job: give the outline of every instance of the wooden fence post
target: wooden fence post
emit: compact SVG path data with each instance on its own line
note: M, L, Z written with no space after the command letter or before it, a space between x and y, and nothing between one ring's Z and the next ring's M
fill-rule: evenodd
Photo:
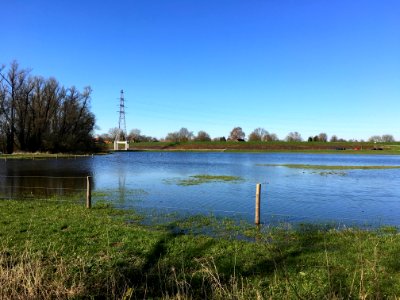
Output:
M91 178L90 176L87 176L87 185L86 202L86 208L90 209L91 207Z
M261 184L258 183L256 186L256 195L255 212L255 224L258 225L260 224L260 206L261 188Z

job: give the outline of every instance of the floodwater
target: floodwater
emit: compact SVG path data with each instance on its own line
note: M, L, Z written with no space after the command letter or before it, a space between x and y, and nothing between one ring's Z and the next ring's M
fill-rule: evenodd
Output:
M387 169L321 170L289 168L284 166L264 166L270 164L313 164L317 165L386 166L400 165L400 156L384 155L376 155L265 153L250 154L244 153L154 152L119 152L110 155L78 158L74 159L28 160L14 160L0 161L0 198L36 197L41 198L56 194L60 196L72 193L80 193L84 196L86 185L86 176L93 176L93 201L113 201L116 207L135 208L144 212L166 211L187 214L202 214L234 217L250 221L254 220L255 191L256 183L262 183L261 204L261 222L266 223L282 222L333 222L346 225L400 225L400 169ZM243 180L227 182L211 182L194 185L179 185L180 181L200 174L238 176Z

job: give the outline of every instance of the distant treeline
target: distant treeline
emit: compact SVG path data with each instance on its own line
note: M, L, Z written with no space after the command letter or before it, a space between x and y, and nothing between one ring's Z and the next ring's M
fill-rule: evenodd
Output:
M255 129L246 137L246 134L241 127L234 127L226 139L225 136L216 137L212 139L208 133L202 130L199 131L196 135L191 131L184 127L183 126L180 130L168 133L165 138L161 138L160 141L165 142L188 142L192 141L201 142L208 142L213 141L218 142L233 141L265 142L275 142L279 141L294 142L303 142L304 140L299 132L289 132L287 136L283 139L279 139L276 133L271 133L263 128L259 127ZM354 139L346 140L333 135L328 140L328 135L323 132L317 135L308 137L307 142L366 142L363 140L358 140ZM123 133L130 142L155 142L159 141L158 139L150 136L142 135L140 129L132 129L129 134ZM376 135L372 136L368 139L368 142L384 142L382 143L396 142L392 134L385 134L380 136ZM103 134L97 137L99 140L109 142L114 140L119 131L119 128L111 128L108 133Z
M40 151L56 152L87 151L93 149L94 143L92 136L95 124L95 118L89 107L91 91L90 87L85 87L82 92L73 87L67 88L59 84L57 80L53 78L46 79L39 76L31 76L28 69L20 69L17 62L12 62L8 69L4 66L0 68L0 152L12 153L16 150L33 152Z

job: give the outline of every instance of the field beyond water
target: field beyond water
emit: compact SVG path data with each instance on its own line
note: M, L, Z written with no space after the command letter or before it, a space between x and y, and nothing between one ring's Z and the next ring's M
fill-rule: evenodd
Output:
M234 141L218 142L220 141L204 142L191 141L187 142L129 142L129 150L134 151L200 151L233 152L288 152L311 153L348 154L385 154L400 155L400 142L375 144L370 142L287 142L283 141L267 142L238 142ZM89 154L78 155L61 153L33 153L17 152L13 154L2 154L0 151L0 159L34 159L67 158L75 158L85 156ZM101 145L103 155L110 151L114 151L112 143Z
M251 224L237 224L228 219L217 219L210 217L195 217L177 220L171 223L146 226L141 224L142 217L133 211L112 209L108 203L97 204L92 210L84 209L83 204L51 201L23 201L5 200L0 202L0 299L55 299L78 298L157 299L376 299L396 298L400 296L400 236L395 228L389 227L368 231L351 228L336 229L331 226L319 226L305 225L294 228L284 225L277 227L256 227Z
M348 153L381 154L400 154L400 143L381 143L377 144L368 142L286 142L282 141L270 142L238 142L234 141L220 142L199 142L192 141L188 142L178 142L174 143L168 142L150 142L130 143L130 150L167 151L216 151L239 152L293 152L316 153Z

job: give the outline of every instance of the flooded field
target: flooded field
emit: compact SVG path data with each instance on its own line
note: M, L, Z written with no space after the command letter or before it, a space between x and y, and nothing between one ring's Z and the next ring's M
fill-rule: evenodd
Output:
M255 183L262 183L261 210L261 221L265 223L284 222L332 222L351 225L400 225L400 156L378 155L259 153L255 154L243 153L150 152L121 152L103 156L81 157L74 159L28 160L14 160L0 161L0 194L2 198L47 198L57 194L59 199L68 194L85 194L86 176L93 176L93 201L112 201L117 207L138 209L150 214L154 212L175 212L181 214L209 214L234 217L250 221L254 220Z

